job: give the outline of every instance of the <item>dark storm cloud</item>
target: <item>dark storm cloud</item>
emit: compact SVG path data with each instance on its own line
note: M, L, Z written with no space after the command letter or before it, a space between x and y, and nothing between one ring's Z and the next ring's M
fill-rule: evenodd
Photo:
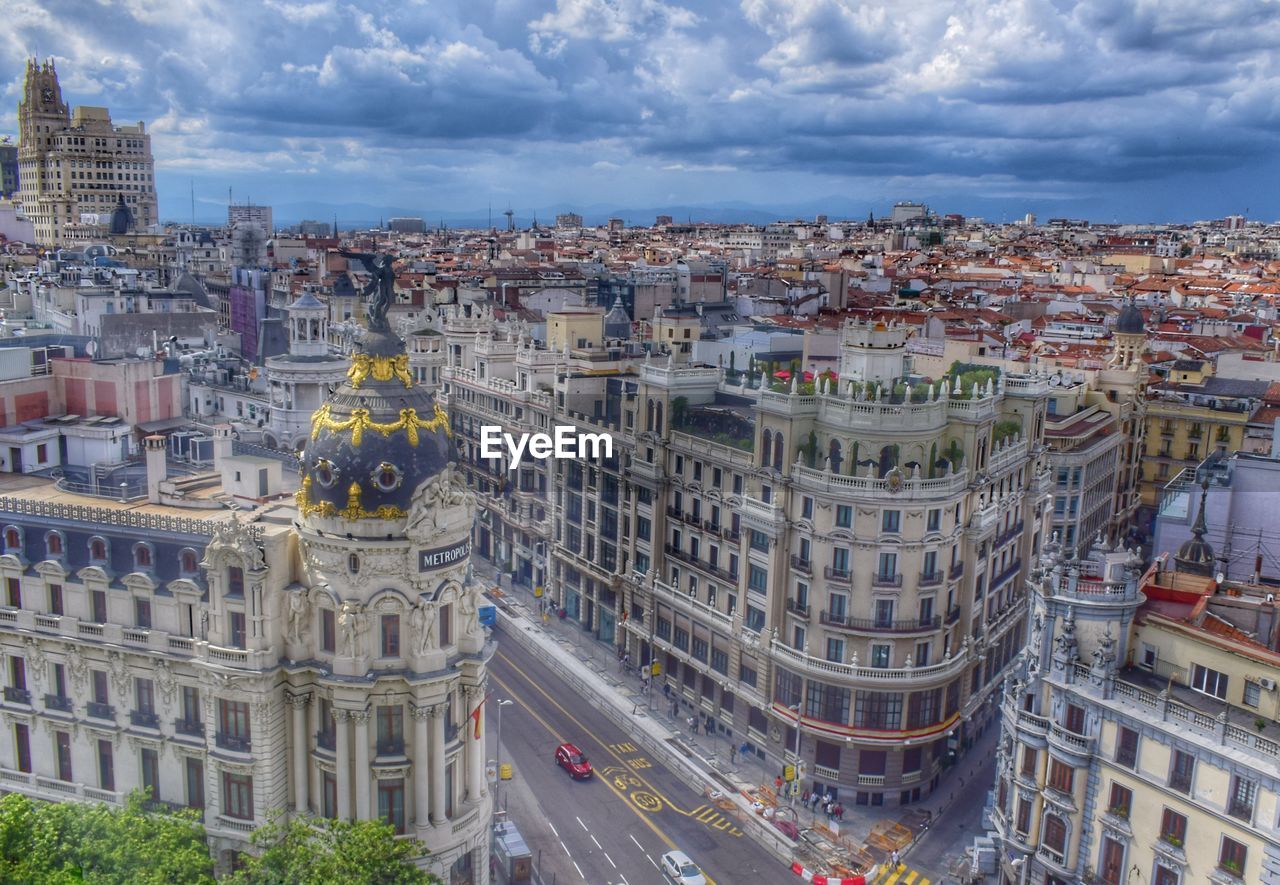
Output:
M1280 117L1280 12L1271 4L1234 0L1209 4L1184 0L1022 0L912 4L823 0L744 0L739 4L648 0L500 0L347 3L336 0L279 0L237 5L190 0L144 4L17 0L0 40L0 128L11 129L27 55L55 55L72 103L108 105L117 119L149 121L163 172L220 181L305 175L308 186L338 202L371 187L377 199L462 200L478 206L495 194L523 193L541 201L602 199L648 205L653 195L765 201L781 175L805 198L830 192L834 179L862 187L881 178L909 191L912 180L949 199L981 198L996 175L1005 194L1042 194L1045 181L1061 182L1100 205L1132 206L1131 183L1216 176L1207 193L1237 194L1230 182L1273 177ZM1226 210L1216 205L1187 205L1187 216Z

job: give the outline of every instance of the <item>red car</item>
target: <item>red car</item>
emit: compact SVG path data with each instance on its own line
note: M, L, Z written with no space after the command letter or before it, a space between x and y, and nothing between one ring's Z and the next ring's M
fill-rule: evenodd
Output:
M586 779L592 777L593 771L590 763L582 752L574 745L570 743L565 743L558 746L555 753L555 763L563 768L575 779Z

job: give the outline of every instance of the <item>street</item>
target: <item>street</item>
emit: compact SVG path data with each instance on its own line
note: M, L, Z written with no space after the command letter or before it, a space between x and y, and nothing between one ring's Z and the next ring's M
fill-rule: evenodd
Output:
M513 763L515 779L536 798L551 838L525 834L534 853L562 853L583 881L594 885L662 883L657 861L664 852L680 848L705 870L709 882L787 882L790 871L742 832L731 811L722 811L708 798L665 767L662 760L645 751L600 712L594 699L580 697L539 661L515 642L502 643L490 666L490 685L495 697L514 701L502 713L502 761ZM575 743L591 762L597 775L591 780L577 782L552 762L555 746L564 741Z

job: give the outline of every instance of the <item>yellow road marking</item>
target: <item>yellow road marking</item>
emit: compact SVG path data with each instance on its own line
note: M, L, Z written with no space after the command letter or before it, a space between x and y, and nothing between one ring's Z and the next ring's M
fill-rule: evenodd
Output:
M631 799L606 778L596 778L620 799L626 807L666 845L669 850L675 850L679 847L665 832L656 825L648 814L644 814L637 806L638 800ZM559 743L566 742L566 738L560 734L522 699L521 693L495 674L489 675L509 693L521 702L526 711ZM522 677L587 734L607 749L607 745L581 723L519 670L515 671ZM658 805L650 811L659 811L665 799L656 789L655 795L646 793L642 795L652 798ZM716 885L715 881L703 871L708 885ZM514 663L503 656L506 661L514 667Z

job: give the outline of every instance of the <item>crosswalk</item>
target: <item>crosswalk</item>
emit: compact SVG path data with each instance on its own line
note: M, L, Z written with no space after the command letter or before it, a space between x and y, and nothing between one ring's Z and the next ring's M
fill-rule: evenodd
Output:
M899 864L896 870L891 869L882 874L875 885L930 885L930 879L925 876L917 870L911 869L904 864Z

